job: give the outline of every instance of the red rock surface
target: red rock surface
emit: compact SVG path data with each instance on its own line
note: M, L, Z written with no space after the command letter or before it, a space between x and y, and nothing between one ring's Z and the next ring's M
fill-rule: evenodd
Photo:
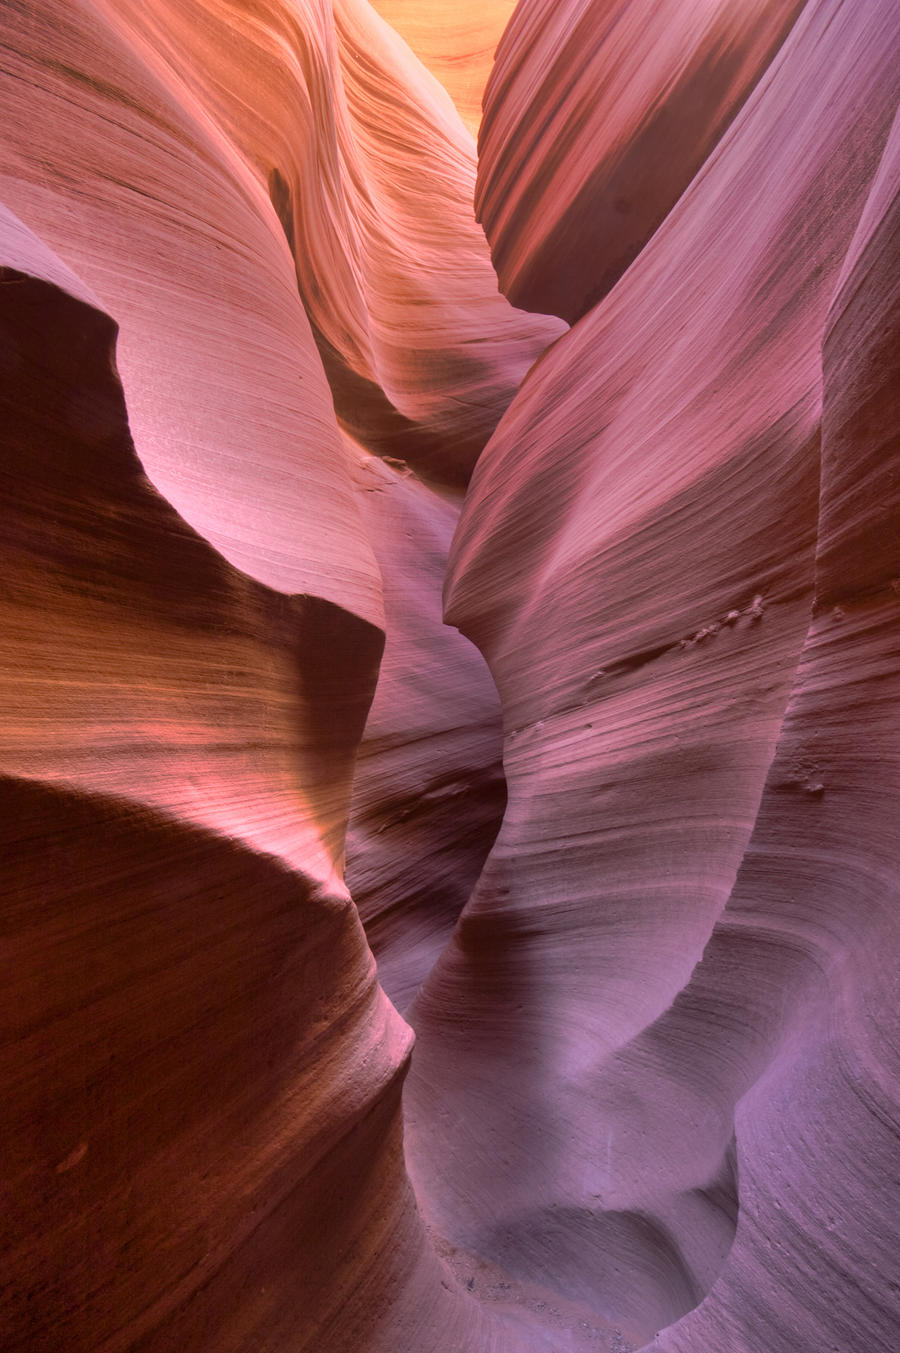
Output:
M8 6L3 13L1 198L92 288L120 326L117 354L132 435L146 473L182 516L243 572L280 591L317 594L379 624L381 613L374 557L361 528L345 529L355 516L354 500L326 381L297 292L291 261L263 186L194 100L181 97L90 4Z
M501 297L473 211L473 146L445 87L468 119L504 6L367 4L362 0L42 0L0 12L0 439L4 587L0 596L0 774L3 899L0 1347L13 1353L562 1353L654 1347L680 1353L893 1353L900 1336L900 1110L897 1030L900 538L900 14L893 0L809 0L806 5L520 3L501 44L488 95L479 200L494 196L501 281L579 323L522 315ZM618 234L602 205L613 189L636 208Z
M14 862L3 898L9 972L2 1005L5 1080L2 1347L21 1350L323 1348L394 1350L399 1327L414 1345L455 1350L467 1336L493 1349L499 1320L451 1285L424 1236L401 1164L398 1108L412 1035L376 986L374 964L341 875L351 776L385 641L381 572L359 508L358 457L341 436L283 232L260 173L170 70L92 5L3 12L2 196L20 214L2 216L4 547L2 682L4 854ZM548 326L517 317L499 295L483 249L485 304L537 351ZM436 619L440 580L422 579L423 610ZM441 503L439 546L444 551L455 509ZM485 401L477 416L490 428L502 408ZM510 352L485 333L498 371Z
M267 187L294 256L299 289L328 374L339 418L350 433L375 450L409 461L434 478L461 485L528 367L563 326L556 320L520 315L500 296L483 235L472 217L475 147L445 93L365 0L334 0L333 6L310 0L289 6L277 0L254 6L224 6L214 0L108 0L116 25L128 31L182 102L199 105Z
M476 208L487 234L504 294L527 309L557 314L573 323L607 293L637 255L705 161L772 59L802 6L802 0L557 0L521 0L503 37L485 95Z

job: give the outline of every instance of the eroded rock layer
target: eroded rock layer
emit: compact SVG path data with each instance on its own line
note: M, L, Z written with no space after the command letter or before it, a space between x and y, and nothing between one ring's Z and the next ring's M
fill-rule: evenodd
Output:
M0 1343L10 1350L396 1348L398 1328L416 1345L457 1349L466 1338L499 1349L503 1322L450 1284L422 1229L402 1166L398 1101L412 1037L376 984L373 960L341 875L353 767L380 668L385 615L380 572L360 511L356 451L348 451L298 289L295 268L267 191L220 126L92 5L3 11L3 194L44 238L2 207L0 267L4 570L0 675L7 960L1 1019L5 1091ZM435 614L440 579L424 579L422 609ZM441 519L443 549L455 512L450 505Z
M499 826L505 802L500 709L497 694L481 655L463 636L441 623L441 587L460 504L456 497L436 494L408 471L401 472L355 446L360 511L383 571L386 637L378 685L357 762L348 842L347 879L378 963L380 982L400 1010L405 1010L443 948L474 885Z
M476 105L510 0L478 6L355 0L42 0L0 12L0 455L4 584L0 598L0 833L6 865L2 895L0 1345L14 1353L620 1353L647 1345L679 1353L893 1353L900 1329L900 1073L897 1028L900 538L900 17L894 0L789 0L776 4L519 3L489 83L477 198L507 296L578 322L522 314L502 296L474 215Z
M684 1087L684 1119L697 1124L698 1091L734 1111L741 1163L741 1217L730 1263L704 1305L660 1340L661 1348L729 1350L737 1328L744 1345L891 1349L899 1327L895 1267L900 1199L897 1011L898 863L893 804L900 785L900 741L896 714L898 658L898 456L900 419L900 137L896 123L827 319L823 352L822 495L814 613L751 843L730 901L688 988L628 1061L643 1074L684 1038L695 1047L694 1084Z
M371 449L409 461L435 479L464 485L476 457L529 366L563 327L558 321L519 314L499 295L485 241L472 216L475 167L472 140L444 91L365 0L305 1L299 4L223 5L216 0L108 0L114 23L130 32L182 101L196 102L215 122L268 190L293 254L299 288L328 375L339 419L350 433Z
M705 1061L736 1057L746 986L776 1012L801 995L763 920L773 968L749 969L726 943L714 1010L706 998L689 1034L667 1033L671 1009L693 1011L691 972L714 951L717 919L734 907L763 825L756 819L775 750L797 741L782 723L814 598L816 541L832 563L830 587L856 596L868 555L853 534L858 520L883 520L881 575L897 567L897 537L883 480L890 404L861 369L863 334L852 333L843 351L829 312L837 287L851 288L859 222L887 233L888 187L872 187L897 103L898 16L893 5L816 3L806 8L771 68L697 179L614 291L551 350L525 383L476 468L451 556L446 614L484 649L502 699L509 803L497 842L455 933L410 1014L420 1038L408 1098L410 1166L428 1215L454 1242L491 1258L520 1278L552 1277L561 1293L593 1303L642 1341L698 1304L725 1264L738 1215L755 1227L752 1186L744 1187L741 1092L726 1092ZM801 817L777 832L795 853L806 850L824 785L813 742L787 753ZM826 334L825 390L834 365L846 386L841 418L861 430L858 453L838 469L823 420L822 342ZM838 1136L770 1171L840 1173ZM789 1081L807 1073L774 1034L756 1074ZM891 334L878 308L860 305L886 347L874 364L889 385ZM780 858L770 867L796 908L801 902L791 869ZM749 1302L738 1342L719 1347L759 1348ZM817 1308L802 1346L813 1347L829 1316ZM889 300L888 266L871 286L872 302ZM800 1013L793 1036L823 1055ZM798 1106L797 1133L812 1133L811 1105ZM837 699L839 658L818 713ZM887 1173L889 1157L873 1122L873 1150ZM804 1254L798 1230L784 1272ZM880 1245L895 1243L884 1213ZM845 1292L858 1280L848 1253ZM808 647L795 681L807 684Z
M345 816L348 763L370 699L380 647L379 630L324 603L283 596L239 574L183 522L146 481L134 456L113 358L115 327L76 279L12 218L3 215L3 457L5 526L2 703L6 945L10 962L3 1004L5 1180L2 1329L5 1348L204 1347L203 1326L220 1323L237 1278L263 1292L216 1336L215 1346L237 1348L295 1304L273 1234L309 1209L319 1161L384 1098L409 1049L407 1032L378 992L355 913L335 872ZM328 639L345 643L343 708L327 735L301 690L303 666ZM354 1036L329 1043L344 1070L330 1079L320 1074L323 1034L336 1020L349 1021ZM334 1296L316 1294L321 1319L334 1317ZM369 1146L382 1153L383 1114Z
M373 0L373 7L409 44L411 48L448 91L468 128L476 135L481 120L483 92L492 68L495 50L515 6L516 0L467 0L451 5L421 3L421 0Z
M577 320L610 290L687 187L763 73L802 7L801 0L714 0L705 4L678 0L560 0L521 0L503 37L485 96L476 202L504 293L520 306Z

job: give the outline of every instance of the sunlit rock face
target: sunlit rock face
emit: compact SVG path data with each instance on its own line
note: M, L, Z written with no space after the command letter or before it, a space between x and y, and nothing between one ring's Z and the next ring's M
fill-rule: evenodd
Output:
M509 19L516 7L516 0L460 0L452 5L438 0L373 0L373 8L407 41L414 52L447 90L465 123L473 134L477 134L481 120L483 93L492 69L495 51Z
M41 0L0 11L0 443L4 585L0 593L0 774L3 900L0 1348L17 1353L572 1353L652 1347L672 1353L893 1353L900 1337L898 1036L900 725L900 12L893 1L430 4L356 0ZM472 137L488 82L477 189Z
M433 479L460 486L528 367L563 326L557 320L520 315L499 294L485 241L472 216L475 168L473 143L447 95L365 0L229 6L210 0L117 0L111 4L117 26L128 32L180 98L211 116L235 151L266 186L293 255L299 289L330 383L338 417L345 429L372 449L408 461Z

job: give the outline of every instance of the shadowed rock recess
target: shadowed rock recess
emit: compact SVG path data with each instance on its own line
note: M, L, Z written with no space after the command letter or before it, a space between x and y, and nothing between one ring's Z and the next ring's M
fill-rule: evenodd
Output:
M0 8L0 830L2 841L0 1348L5 1353L837 1353L897 1353L900 1330L900 7L896 0L7 0Z

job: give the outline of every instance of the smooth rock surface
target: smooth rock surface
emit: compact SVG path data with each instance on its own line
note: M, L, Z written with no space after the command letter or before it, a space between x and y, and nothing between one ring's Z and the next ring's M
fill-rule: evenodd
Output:
M504 284L579 322L522 314L501 296L474 212L474 125L489 52L513 6L352 0L41 0L0 10L0 848L2 852L0 1347L7 1353L691 1353L895 1353L900 1325L897 809L900 798L900 13L894 0L520 2L490 78L479 192Z
M307 0L288 6L281 0L237 8L206 0L108 0L112 23L129 34L183 102L194 103L215 123L271 198L295 261L297 284L328 375L339 420L368 449L408 461L436 480L463 486L480 451L530 365L564 327L558 320L519 313L500 295L483 234L473 218L474 145L445 91L365 0Z
M1 1343L16 1350L323 1348L395 1350L399 1331L413 1346L525 1349L503 1312L483 1312L455 1284L425 1237L402 1166L398 1101L412 1037L375 982L374 962L341 875L351 779L381 660L385 614L379 566L359 509L358 452L341 436L282 230L263 185L173 73L88 4L3 15L3 193L61 250L76 272L4 206L0 210L5 579L1 670L4 855L10 859L3 913L10 970L1 1011L6 1092ZM430 625L439 623L439 576L419 583ZM456 510L435 498L438 546L444 553ZM146 465L183 518L145 477L131 435ZM446 630L450 651L471 647Z
M7 966L2 1013L4 1178L2 1344L10 1349L278 1347L285 1322L343 1320L334 1281L347 1218L336 1214L320 1234L321 1255L332 1254L332 1276L303 1292L284 1265L284 1232L323 1223L315 1199L330 1174L360 1169L359 1198L399 1240L411 1224L396 1163L398 1080L409 1052L410 1034L380 993L354 908L338 875L352 759L375 683L381 631L324 601L283 596L240 574L183 522L146 480L134 455L114 360L115 327L78 280L5 210L0 220L5 584L2 605L2 782L5 873L3 919ZM326 718L316 684L325 650L333 663ZM224 1315L241 1289L254 1295L232 1319ZM370 1172L374 1157L389 1167L376 1183Z
M503 37L485 94L476 203L478 218L484 225L504 295L526 309L556 314L573 323L611 289L689 185L773 58L802 7L801 0L562 0L521 0Z
M482 113L482 98L493 64L495 51L508 21L516 6L516 0L460 0L452 5L425 3L420 0L373 0L373 7L405 39L416 54L447 90L470 131L477 135Z
M739 1211L747 1219L733 1103L696 1069L711 1035L702 1025L645 1064L643 1030L664 1027L727 904L747 855L814 601L816 537L826 558L860 514L889 513L891 499L859 473L876 458L889 485L883 432L849 461L834 506L818 487L832 453L822 447L822 349L833 299L859 247L859 230L885 228L868 195L885 204L890 190L873 185L897 103L898 14L891 4L845 5L813 1L714 155L617 288L550 351L525 383L477 466L451 554L446 612L485 652L503 701L508 806L497 842L454 935L409 1014L419 1038L407 1099L409 1165L427 1216L454 1244L472 1249L522 1279L542 1279L647 1338L700 1302L725 1264ZM725 976L728 1028L744 995L744 969L732 960ZM804 802L814 806L822 792L816 760L798 762ZM884 405L858 374L862 433ZM775 968L765 998L778 1010L790 999L791 980ZM883 572L896 557L896 532L885 524ZM749 1329L731 1347L759 1348Z
M498 829L505 804L500 705L484 659L467 639L442 623L441 591L451 539L462 503L456 496L436 494L407 470L402 472L355 446L360 511L383 571L386 641L376 692L357 761L347 851L347 879L378 963L379 980L394 1003L404 1012L440 953L473 888Z

